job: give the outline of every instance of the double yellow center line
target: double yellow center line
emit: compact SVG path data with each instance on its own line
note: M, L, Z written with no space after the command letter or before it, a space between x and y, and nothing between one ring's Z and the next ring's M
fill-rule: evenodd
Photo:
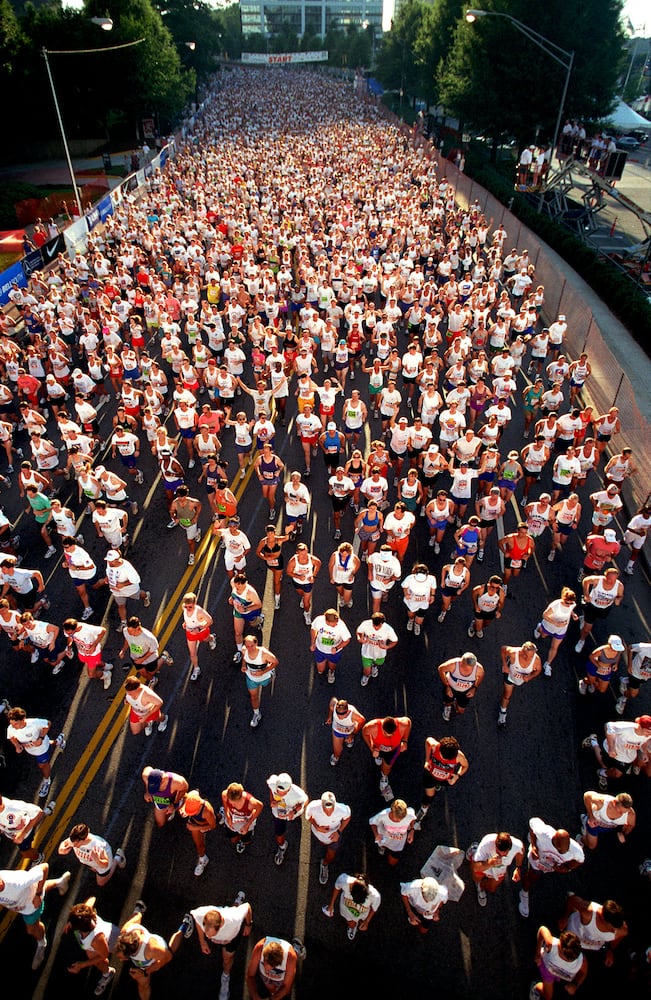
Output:
M57 808L55 814L48 816L38 828L38 848L49 858L69 830L72 819L125 725L126 717L123 691L120 687L60 791L56 793ZM220 540L208 528L198 546L194 565L186 567L172 594L163 598L153 629L159 640L160 650L164 649L177 627L183 613L182 598L189 589L198 591L208 568L218 559ZM88 683L97 684L82 674L79 686L63 730L69 733ZM240 500L252 476L253 466L251 461L244 477L240 478L239 469L232 488L236 498ZM0 942L3 940L16 914L7 910L0 921ZM154 483L144 506L148 506L155 488Z

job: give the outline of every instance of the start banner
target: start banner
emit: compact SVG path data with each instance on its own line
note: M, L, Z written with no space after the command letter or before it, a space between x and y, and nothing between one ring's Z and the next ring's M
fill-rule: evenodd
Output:
M328 60L328 51L307 51L305 52L283 53L252 53L242 52L241 59L242 63L262 65L277 65L292 64L312 62L323 62Z

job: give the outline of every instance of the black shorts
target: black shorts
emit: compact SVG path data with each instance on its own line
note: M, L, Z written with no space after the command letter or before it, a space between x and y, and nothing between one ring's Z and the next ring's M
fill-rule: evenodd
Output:
M442 788L448 787L449 781L439 779L433 776L427 769L423 769L423 789Z
M496 610L488 611L480 611L475 611L475 618L477 621L481 621L485 623L489 622L495 619L496 614Z
M643 682L640 678L635 677L629 674L627 675L628 681L628 688L631 690L639 690Z
M347 507L349 503L349 497L347 496L343 497L331 496L333 511L338 512L343 512Z
M463 692L452 689L452 698L444 694L444 704L449 705L453 704L455 702L461 708L466 708L471 699L468 691Z
M237 935L231 941L221 945L225 952L231 954L235 953L239 944L244 936L243 932L245 924L243 919L241 927Z
M587 623L593 624L597 621L605 619L611 610L611 607L605 608L598 608L588 602L584 607L583 612L585 619Z
M603 763L606 770L611 769L616 769L624 774L628 774L630 773L635 762L625 763L610 756L602 747L601 752Z

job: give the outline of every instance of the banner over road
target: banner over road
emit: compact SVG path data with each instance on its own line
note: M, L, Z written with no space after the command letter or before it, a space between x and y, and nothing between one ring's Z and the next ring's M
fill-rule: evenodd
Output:
M328 57L328 51L308 51L304 52L284 53L252 53L242 52L241 57L242 63L248 64L267 65L290 64L327 61Z

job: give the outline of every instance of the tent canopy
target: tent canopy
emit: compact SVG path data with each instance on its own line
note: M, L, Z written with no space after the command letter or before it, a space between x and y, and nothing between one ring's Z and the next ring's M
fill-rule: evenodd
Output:
M606 119L608 124L614 128L624 131L632 129L645 129L651 131L651 122L638 113L628 105L622 101L618 101L617 106L610 116Z

